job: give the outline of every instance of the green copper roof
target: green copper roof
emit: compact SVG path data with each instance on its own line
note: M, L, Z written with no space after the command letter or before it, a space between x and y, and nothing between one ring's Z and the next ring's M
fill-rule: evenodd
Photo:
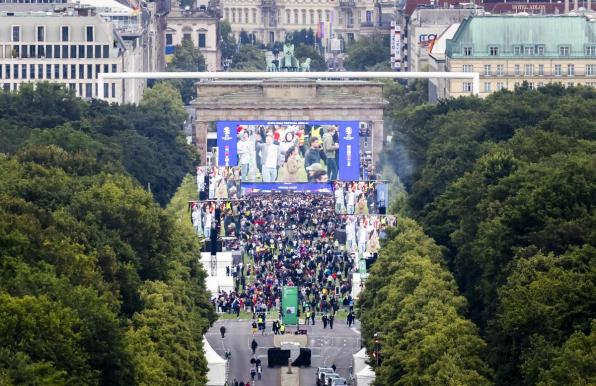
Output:
M489 57L489 47L498 47L499 57L524 56L524 47L544 47L544 57L560 57L559 47L564 46L569 47L569 57L586 57L586 46L596 45L596 23L581 16L476 16L465 19L452 39L448 40L446 54L450 57ZM464 47L472 47L472 55L464 55ZM521 48L521 54L514 55L516 46Z

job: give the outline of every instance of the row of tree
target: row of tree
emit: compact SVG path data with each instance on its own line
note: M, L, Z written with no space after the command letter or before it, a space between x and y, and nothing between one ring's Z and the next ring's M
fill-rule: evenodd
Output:
M146 92L140 106L127 105L111 106L104 102L96 100L86 103L56 84L40 83L34 88L26 84L16 93L0 93L0 127L2 131L0 138L0 153L11 154L27 145L38 145L55 144L81 158L71 167L88 172L98 169L98 165L109 165L114 172L126 173L134 178L144 187L149 188L160 205L166 205L187 173L198 163L196 151L186 144L179 129L187 116L177 90L166 84L160 84Z
M148 92L141 107L109 106L105 103L80 101L64 90L53 85L39 84L35 90L24 86L19 93L0 93L0 136L4 153L0 158L0 385L196 385L206 383L206 363L202 350L202 336L215 318L204 284L205 274L197 261L198 241L172 213L161 208L138 181L149 178L154 192L160 192L166 201L174 193L169 176L152 174L151 169L162 168L169 173L177 173L193 161L176 139L180 121L181 98L166 84Z
M444 266L441 249L425 234L420 226L410 219L399 217L396 229L392 230L391 240L383 247L379 256L372 268L359 302L364 344L372 356L371 363L375 368L376 377L375 385L490 385L491 373L483 358L486 343L480 338L477 327L464 317L467 307L466 299L460 296L454 278Z
M387 157L398 161L392 165L409 190L408 209L433 239L445 247L447 264L470 305L470 315L487 343L487 358L495 373L494 381L500 385L525 385L592 384L596 379L596 356L594 352L596 309L596 151L596 92L593 88L577 87L566 88L556 84L534 90L522 85L514 91L501 91L483 99L468 97L444 101L434 105L422 105L391 109L389 115L394 127L393 146Z

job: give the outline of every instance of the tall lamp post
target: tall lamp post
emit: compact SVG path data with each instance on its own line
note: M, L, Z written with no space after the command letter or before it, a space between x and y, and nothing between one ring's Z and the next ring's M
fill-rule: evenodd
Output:
M374 343L375 341L374 351L376 362L376 367L379 367L380 365L380 333L378 332L374 334Z

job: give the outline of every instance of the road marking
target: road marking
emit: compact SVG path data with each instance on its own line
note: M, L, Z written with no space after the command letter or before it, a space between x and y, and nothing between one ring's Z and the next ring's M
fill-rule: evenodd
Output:
M352 327L351 330L355 333L359 335L361 335L361 332L356 329L357 328Z

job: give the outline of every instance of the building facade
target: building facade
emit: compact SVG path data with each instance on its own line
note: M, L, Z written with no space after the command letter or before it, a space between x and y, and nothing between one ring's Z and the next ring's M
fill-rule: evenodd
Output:
M330 39L338 39L346 43L356 39L362 35L372 34L378 31L385 33L389 33L389 21L386 17L390 9L392 15L395 2L391 0L318 0L314 1L294 0L222 0L223 18L229 22L238 41L241 31L255 37L256 41L266 44L284 41L287 34L304 29L312 29L321 40L321 44L325 47L330 47Z
M205 63L208 71L216 71L220 70L221 64L221 54L219 49L218 36L220 17L218 11L207 6L202 8L196 7L185 9L178 7L172 7L172 9L167 17L167 26L165 32L165 55L168 57L173 54L175 47L180 44L185 37L191 39L194 45L198 47L205 59Z
M581 16L478 16L468 18L463 21L451 39L446 39L445 60L445 69L449 71L480 72L480 96L484 97L495 91L512 88L525 82L532 88L555 82L569 86L576 85L585 85L596 86L596 20ZM445 83L445 96L456 97L469 94L472 84L467 80L450 80Z
M97 90L97 74L101 72L122 72L124 64L124 42L116 36L113 25L97 15L52 14L45 12L40 14L28 13L4 13L0 14L0 83L5 90L17 90L21 84L43 81L63 83L78 96L84 98L95 98L101 93L108 102L123 102L125 90L121 82L114 81L105 83L103 90Z

